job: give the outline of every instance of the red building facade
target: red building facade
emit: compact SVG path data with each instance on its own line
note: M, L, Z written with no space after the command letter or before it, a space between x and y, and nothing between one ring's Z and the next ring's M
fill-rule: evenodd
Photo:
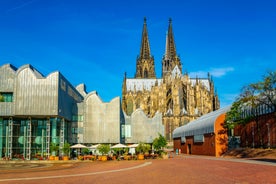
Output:
M240 139L240 147L247 147L258 148L256 147L265 148L276 148L276 113L272 111L272 113L262 115L253 119L253 120L248 123L244 125L240 125L234 128L234 136L239 137Z

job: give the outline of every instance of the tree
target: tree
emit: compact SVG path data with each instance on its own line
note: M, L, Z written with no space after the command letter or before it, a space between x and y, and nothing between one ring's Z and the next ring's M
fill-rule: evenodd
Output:
M136 151L141 154L145 154L145 153L149 152L150 148L150 145L145 143L138 143L140 144L136 147Z
M257 98L257 101L262 104L264 104L270 108L275 111L276 109L276 71L272 72L268 72L268 74L263 77L263 81L259 82L255 84L252 84L252 88L256 90L257 93L259 93L259 98Z
M255 83L250 84L244 87L243 88L241 93L232 105L231 109L226 115L226 124L227 128L232 129L237 125L245 125L252 120L256 122L258 138L260 141L262 147L262 138L260 130L259 119L261 114L260 109L262 108L269 109L269 112L275 112L276 108L276 71L270 72L264 76L262 81Z
M70 144L66 142L63 147L62 150L65 156L69 156L70 150Z
M167 145L167 141L164 136L162 136L159 132L159 137L154 139L153 144L154 149L158 151L159 152Z
M58 144L51 142L50 149L53 156L59 155L57 154L59 150L59 148Z
M108 154L110 150L110 146L107 144L102 144L98 146L98 148L99 152L103 155L107 155Z
M90 151L88 148L84 148L83 147L82 152L84 155L89 155Z

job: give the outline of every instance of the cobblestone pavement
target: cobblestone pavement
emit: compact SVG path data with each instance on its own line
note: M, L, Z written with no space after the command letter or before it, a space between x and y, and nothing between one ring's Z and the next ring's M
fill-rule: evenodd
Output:
M201 156L190 156L183 155L165 160L159 159L140 161L109 161L105 162L97 161L85 161L81 162L77 161L58 162L45 162L29 163L29 164L17 162L11 164L0 162L0 183L29 183L27 184L37 183L41 184L48 183L57 183L61 184L70 183L103 183L107 184L112 183L117 183L121 184L128 183L156 183L160 184L165 183L171 183L175 184L180 183L210 183L214 184L219 183L227 184L238 183L244 184L251 183L276 183L276 163L241 159L230 159Z

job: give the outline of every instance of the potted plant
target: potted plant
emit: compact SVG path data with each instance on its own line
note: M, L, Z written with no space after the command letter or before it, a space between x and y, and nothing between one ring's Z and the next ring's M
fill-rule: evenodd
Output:
M110 146L107 144L102 144L98 146L98 150L100 154L101 152L101 156L102 155L100 160L105 161L107 160L107 154L108 154L110 150Z
M82 151L83 155L89 155L90 151L88 148L83 148Z
M50 146L51 155L52 155L50 158L50 160L59 160L59 157L57 156L58 154L59 148L58 144L52 142Z
M62 150L64 155L63 156L63 160L69 160L70 146L70 144L66 142L63 147Z
M150 145L145 143L139 143L139 144L136 149L136 150L138 153L138 158L136 159L140 160L144 160L144 156L150 149Z

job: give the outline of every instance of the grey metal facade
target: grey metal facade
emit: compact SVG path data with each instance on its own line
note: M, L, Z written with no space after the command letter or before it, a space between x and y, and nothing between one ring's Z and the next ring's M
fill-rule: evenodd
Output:
M7 64L0 67L0 91L1 97L4 97L0 103L0 157L11 158L18 157L27 159L31 159L39 156L41 158L48 157L50 153L50 144L54 143L58 144L62 147L65 142L72 142L72 138L68 135L72 135L71 122L72 118L77 112L77 103L81 102L83 99L82 95L58 72L54 72L45 77L31 65L24 65L18 69L10 64Z

